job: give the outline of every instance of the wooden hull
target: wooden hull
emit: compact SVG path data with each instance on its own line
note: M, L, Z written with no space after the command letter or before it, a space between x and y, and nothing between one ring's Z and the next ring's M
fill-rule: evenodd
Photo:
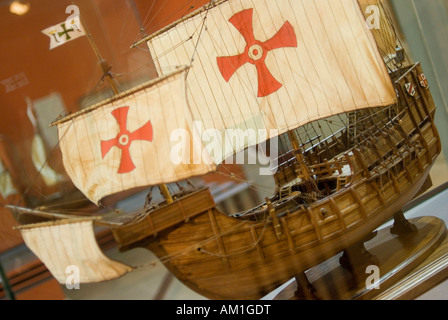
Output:
M163 263L181 281L195 291L209 298L216 299L258 299L272 291L298 274L326 260L363 239L394 214L415 195L425 180L430 168L427 168L418 181L400 195L395 194L387 201L390 205L384 206L379 205L379 200L371 200L363 205L378 207L363 218L360 207L344 214L344 221L352 220L354 215L360 218L350 226L345 228L333 212L323 221L319 216L319 209L330 204L327 203L314 208L307 212L297 212L287 217L281 218L282 234L278 239L271 222L256 223L236 221L215 209L209 211L193 219L188 223L147 244L146 248L151 250L160 257L174 257ZM366 187L361 183L353 189L358 190ZM350 196L342 193L340 197L353 197L349 191ZM364 199L368 199L371 195L359 195Z
M220 299L259 299L296 275L326 260L347 248L363 240L373 231L390 218L415 196L427 179L430 169L441 150L440 139L433 120L435 108L428 90L420 88L415 97L404 97L403 83L414 77L419 66L395 84L405 105L395 120L386 125L389 135L379 134L374 137L375 143L368 142L342 155L350 165L352 174L347 184L336 192L323 199L291 211L256 221L233 218L222 213L216 207L207 189L178 200L137 222L114 230L114 236L123 250L139 246L152 250L178 279L197 292L209 298ZM166 215L165 211L171 213L169 221L160 219Z

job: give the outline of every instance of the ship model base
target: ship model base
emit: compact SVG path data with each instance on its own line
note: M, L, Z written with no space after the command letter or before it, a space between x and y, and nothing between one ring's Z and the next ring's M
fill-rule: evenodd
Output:
M289 285L276 295L275 300L304 300L308 299L331 300L412 299L416 298L448 276L448 269L445 264L448 257L448 241L446 237L446 226L442 219L431 217L420 217L409 221L415 228L411 228L398 235L391 232L394 226L384 228L378 231L371 240L353 247L349 254L338 255L309 270L304 274L297 276L295 281ZM348 261L347 257L352 257L353 264Z

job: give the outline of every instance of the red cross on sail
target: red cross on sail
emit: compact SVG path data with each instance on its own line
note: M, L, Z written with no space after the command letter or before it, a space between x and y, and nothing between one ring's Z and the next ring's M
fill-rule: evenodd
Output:
M120 148L122 153L121 156L120 166L118 172L119 174L128 173L132 171L136 168L132 160L129 149L132 142L136 140L152 142L153 136L153 130L151 122L149 121L140 128L130 133L127 128L127 122L129 107L122 107L111 112L119 124L120 132L115 138L105 141L101 141L101 150L103 160L113 146Z
M185 92L185 79L186 69L180 69L175 73L152 81L127 91L115 97L84 109L57 122L60 139L60 146L65 169L73 182L92 202L99 203L104 197L129 190L187 179L194 176L206 174L216 168L207 154L194 126L194 122L188 108Z
M264 142L267 138L262 134L249 134L261 130L266 130L269 139L316 120L351 111L372 107L387 106L396 102L395 91L371 31L368 27L357 0L340 0L336 1L320 0L227 0L213 2L145 39L159 75L171 72L179 65L192 65L187 78L187 92L193 118L201 121L205 133L215 129L223 133L221 152L213 152L214 163L219 163L250 146ZM226 136L227 129L242 129L246 134L244 139L232 139ZM205 135L203 142L211 141L214 137Z
M247 63L255 64L258 76L258 97L265 97L279 90L282 86L271 73L266 65L265 60L269 51L279 48L286 47L297 47L297 38L292 26L287 20L283 25L279 31L270 39L264 42L259 41L255 39L253 29L253 9L251 8L240 12L231 17L229 20L243 36L247 44L244 52L236 56L224 57L217 57L218 66L224 79L228 82L234 73L242 66Z

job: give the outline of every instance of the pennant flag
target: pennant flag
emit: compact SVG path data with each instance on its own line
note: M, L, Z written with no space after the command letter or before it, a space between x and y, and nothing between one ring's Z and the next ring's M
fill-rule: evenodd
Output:
M50 37L50 50L51 50L68 42L76 39L82 36L86 35L85 30L81 23L74 23L75 20L72 20L72 23L63 22L45 29L41 32Z

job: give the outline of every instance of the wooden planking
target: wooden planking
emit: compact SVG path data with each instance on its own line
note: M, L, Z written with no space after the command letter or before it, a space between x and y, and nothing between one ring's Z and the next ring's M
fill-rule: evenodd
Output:
M226 271L222 266L221 256L208 253L204 251L195 253L191 251L190 255L197 255L187 260L183 257L171 262L180 273L189 275L188 280L194 282L197 290L210 297L223 297L254 298L267 292L268 288L273 288L288 276L292 276L294 272L310 264L316 263L325 257L305 252L325 241L318 242L314 227L310 228L305 232L295 234L292 225L288 220L288 224L292 238L296 247L296 251L292 251L288 243L292 243L286 236L278 242L272 227L268 225L259 225L257 229L257 235L265 228L265 233L259 246L253 246L252 250L248 250L239 254L229 254L237 252L229 246L233 246L241 251L241 243L254 243L251 228L246 229L242 227L240 232L236 232L232 241L225 241L226 249L229 255L230 270ZM340 229L340 224L332 224L338 220L329 219L328 224L322 223L321 228L334 228L334 236ZM218 225L227 224L223 220L230 219L220 214L216 214ZM305 225L312 225L311 219L302 220L301 231ZM352 193L347 191L348 196L340 198L350 201L350 197L353 197ZM260 248L265 258L260 266ZM294 270L282 270L286 266L294 265ZM199 262L194 258L201 256L205 261ZM331 230L328 236L323 237L323 240L331 239ZM317 205L311 213L318 214ZM213 253L217 253L219 249L215 244ZM192 223L196 224L200 217L196 217ZM364 201L369 201L369 197L365 197ZM362 227L359 222L353 224ZM245 237L250 237L250 241L246 241ZM297 214L290 217L298 218ZM362 191L363 187L356 187ZM380 207L376 212L382 211ZM365 193L369 190L366 186ZM359 211L359 207L353 211Z
M113 234L120 246L126 246L153 235L157 235L157 233L167 229L194 217L210 209L214 208L215 204L208 189L204 189L193 194L188 195L181 199L179 199L170 204L150 212L140 221L119 227L113 229Z

